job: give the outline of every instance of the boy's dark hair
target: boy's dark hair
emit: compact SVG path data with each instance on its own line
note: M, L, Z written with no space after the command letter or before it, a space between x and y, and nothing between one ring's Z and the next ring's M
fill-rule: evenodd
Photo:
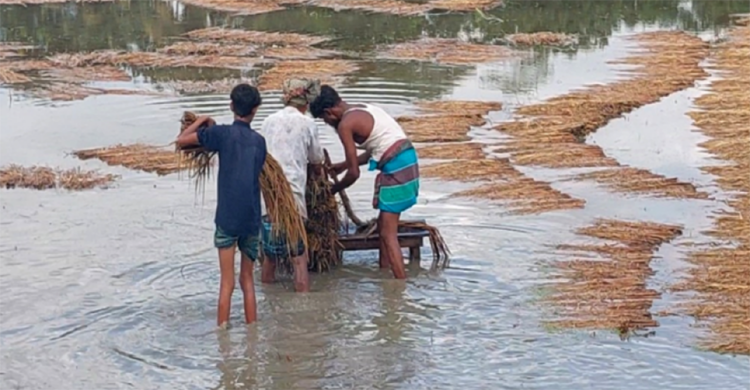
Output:
M230 98L234 108L234 113L240 117L245 117L251 114L255 108L261 105L262 101L258 89L245 83L242 83L234 87L230 94Z
M315 118L320 118L324 115L324 110L331 108L337 105L341 100L336 90L328 85L322 85L321 88L320 93L313 102L309 106L311 114Z

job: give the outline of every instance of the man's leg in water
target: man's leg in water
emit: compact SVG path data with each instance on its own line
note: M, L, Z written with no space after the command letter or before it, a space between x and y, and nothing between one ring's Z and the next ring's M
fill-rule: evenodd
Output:
M275 259L270 258L270 257L263 254L264 259L263 260L262 265L261 282L265 284L270 284L275 282L275 274L276 266Z
M384 245L386 250L385 253L391 266L391 269L396 279L406 279L405 267L398 239L398 227L400 214L381 211L378 218L379 233L381 244L381 251Z
M217 325L221 327L228 323L230 315L231 299L235 284L234 260L235 254L235 244L228 247L218 249L220 270L220 286L217 315Z
M257 311L255 291L253 275L254 263L250 257L249 257L243 252L240 271L240 284L243 294L243 299L246 324L254 323L257 319Z
M388 258L388 254L384 239L383 237L379 235L379 265L381 269L389 269L390 267L390 262Z
M309 292L309 284L308 261L309 258L307 250L304 250L303 254L292 258L292 262L294 270L294 284L296 292Z

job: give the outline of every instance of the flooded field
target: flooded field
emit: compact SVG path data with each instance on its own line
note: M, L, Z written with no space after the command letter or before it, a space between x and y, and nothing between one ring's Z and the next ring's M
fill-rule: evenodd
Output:
M330 389L353 388L402 389L625 389L746 389L750 380L750 241L748 189L750 124L749 21L732 15L750 12L749 1L711 0L521 0L461 2L457 1L263 0L252 6L239 0L133 1L44 4L0 0L0 172L3 184L0 199L0 389ZM424 166L420 202L404 216L437 225L454 255L445 271L411 270L405 283L378 269L376 252L346 253L344 265L329 273L313 274L311 294L295 294L289 282L259 286L258 324L243 327L241 301L236 293L229 331L214 330L219 277L212 237L216 192L213 178L202 193L174 170L144 172L135 161L118 165L73 156L75 150L142 143L163 152L176 135L184 110L214 116L218 122L229 121L227 91L240 80L257 83L265 99L253 126L281 107L279 82L290 75L314 76L335 84L346 100L379 104L396 117L416 142ZM371 219L372 172L367 172L348 192L358 216ZM336 133L321 123L322 142L335 161L344 157ZM37 181L23 181L26 172L37 172Z

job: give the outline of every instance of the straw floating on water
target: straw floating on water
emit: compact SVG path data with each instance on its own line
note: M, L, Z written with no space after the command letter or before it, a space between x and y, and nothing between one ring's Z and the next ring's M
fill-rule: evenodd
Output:
M419 15L425 13L434 8L430 5L396 0L310 0L308 3L317 7L328 8L338 11L345 10L355 10L378 13L383 13L406 16L411 15Z
M196 40L206 40L219 41L223 43L230 42L252 44L262 46L270 45L309 46L313 46L332 39L330 37L306 35L302 34L242 30L238 29L228 29L216 27L203 29L195 30L185 33L184 36Z
M689 113L699 131L712 138L700 145L718 158L725 161L726 165L705 167L701 169L717 176L716 182L722 190L730 194L730 199L726 202L731 209L714 215L714 228L704 233L724 242L712 242L709 249L696 248L686 259L694 266L687 270L688 277L672 286L675 291L693 291L697 293L674 307L677 311L694 317L702 324L708 324L707 330L697 342L699 346L719 353L750 354L750 298L750 278L750 222L750 155L747 150L750 143L750 117L746 109L750 101L750 75L747 71L750 66L750 55L746 50L750 36L750 25L731 29L727 41L716 45L710 67L722 72L722 80L712 82L710 93L696 100L697 110Z
M451 196L485 199L492 201L501 201L509 210L509 214L536 214L554 211L584 208L585 200L575 198L551 187L549 183L535 180L525 176L517 171L516 177L511 175L503 182L486 184L476 188L455 193Z
M387 59L421 61L433 62L448 65L471 65L502 60L514 56L514 52L506 47L500 46L468 43L455 39L431 38L424 38L419 40L387 46L381 50L380 57Z
M675 178L668 178L664 176L652 173L646 170L629 167L623 167L618 169L606 170L582 174L575 177L575 180L593 180L619 192L643 194L659 197L664 197L698 199L708 199L708 194L702 191L697 190L693 184L681 182Z
M430 0L427 4L433 8L439 10L457 11L458 12L464 11L487 10L495 8L503 3L503 0Z
M0 84L15 84L26 83L31 82L31 79L24 75L19 73L17 73L10 69L5 67L0 66Z
M442 180L468 182L481 181L508 180L511 178L518 178L520 174L510 163L507 159L482 159L480 160L463 160L420 166L420 175L429 178L438 178Z
M184 0L185 4L197 6L216 10L220 11L231 12L242 15L254 15L283 10L285 5L289 5L302 3L302 0L254 0L250 1L244 0Z
M592 225L579 229L578 233L587 236L616 242L612 244L588 245L562 245L557 248L571 256L573 260L554 262L558 276L564 280L550 285L551 294L542 300L553 307L557 318L546 323L551 326L559 328L586 329L609 329L618 331L623 338L641 329L657 327L658 323L651 316L650 309L654 300L660 298L660 292L647 288L646 283L652 272L650 265L654 251L662 244L670 241L681 234L681 227L648 222L638 222L614 220L598 220Z
M108 147L80 150L72 153L78 158L84 160L96 158L111 166L122 166L131 169L155 173L158 175L165 175L178 172L188 168L183 162L178 152L163 147L141 144L135 144L125 145L120 144Z
M98 187L105 188L110 184L119 178L119 176L108 174L101 174L95 171L88 171L77 168L65 170L37 166L27 167L16 165L11 165L0 169L0 186L8 189L15 188L28 188L40 190L56 188L60 188L73 191L90 189Z
M105 50L86 53L58 54L48 58L52 63L64 67L87 67L97 65L144 67L148 68L157 67L161 68L168 67L197 67L239 69L250 68L261 61L257 59L245 57L202 55L171 55L155 52L126 52Z
M487 115L491 111L497 111L502 109L502 104L498 102L472 101L444 100L437 100L433 101L420 101L416 103L416 106L426 113L443 114L448 114L474 116L476 115L481 116Z
M452 142L467 141L470 139L468 133L472 126L480 126L487 122L480 116L450 115L434 116L400 117L396 119L403 129L413 142Z
M482 149L482 144L473 142L469 142L467 143L449 143L421 146L417 148L419 158L453 160L451 159L474 160L480 160L486 157Z
M577 44L577 36L560 33L546 32L537 32L535 33L520 33L508 35L503 39L513 45L522 46L569 46Z
M292 60L288 61L282 61L274 64L272 68L262 74L259 79L259 89L264 90L281 90L283 81L291 77L314 79L320 79L322 83L329 84L336 84L340 82L344 76L357 70L358 68L356 64L352 62L343 60Z

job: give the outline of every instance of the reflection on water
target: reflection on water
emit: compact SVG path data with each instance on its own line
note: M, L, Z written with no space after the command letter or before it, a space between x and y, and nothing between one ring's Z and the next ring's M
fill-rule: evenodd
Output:
M71 150L119 143L144 142L164 145L174 137L182 110L191 109L228 121L227 96L215 94L177 97L100 96L55 107L39 107L0 88L0 163L41 164L101 169L124 176L116 189L75 193L2 190L0 205L0 388L268 389L367 388L394 389L462 388L619 389L634 386L641 388L744 389L750 380L746 358L720 356L691 349L693 331L684 320L662 319L656 337L623 342L612 333L550 333L540 326L541 311L532 304L536 289L545 282L544 268L552 258L548 246L571 241L575 228L586 224L594 217L633 218L685 224L687 236L708 227L707 210L715 205L624 197L579 183L554 183L555 187L588 201L586 209L531 216L501 216L502 208L475 201L446 198L464 185L424 180L421 203L408 213L410 218L423 218L440 227L455 255L452 268L440 273L414 272L404 284L376 268L371 253L348 255L345 266L329 274L314 276L311 295L294 294L283 284L259 287L259 324L246 328L241 325L241 299L235 297L231 329L217 333L213 326L218 274L210 238L216 193L210 184L204 197L193 195L190 184L172 176L162 178L65 156ZM187 30L219 25L260 30L288 31L335 36L332 46L368 58L341 92L349 99L383 104L393 114L408 113L415 99L443 98L498 100L509 106L558 94L586 83L613 79L605 61L624 55L623 32L655 27L715 32L726 25L728 13L750 11L745 1L516 1L487 14L502 19L502 23L477 13L404 17L302 8L249 17L234 17L169 1L141 1L80 5L0 7L0 39L40 44L49 52L107 49L155 50ZM475 67L444 67L431 64L380 62L371 58L376 45L431 35L491 42L506 33L543 30L581 34L581 48L562 52L542 50L529 57ZM652 147L640 149L642 132L629 131L627 121L618 121L596 137L603 147L631 165L692 177L698 162L691 153L669 153L666 163ZM197 69L137 69L133 71L143 82L238 77L240 72ZM369 218L372 174L367 171L350 192L358 215ZM680 260L676 247L665 247L657 279L670 278ZM267 93L255 124L280 107L277 93ZM324 127L322 141L337 160L343 156L334 132ZM645 127L662 106L632 114ZM476 129L471 136L488 142L498 135ZM538 171L534 177L558 178L560 171ZM509 109L490 115L494 121L507 118ZM687 138L678 145L686 150L697 141ZM668 133L684 136L675 125Z

